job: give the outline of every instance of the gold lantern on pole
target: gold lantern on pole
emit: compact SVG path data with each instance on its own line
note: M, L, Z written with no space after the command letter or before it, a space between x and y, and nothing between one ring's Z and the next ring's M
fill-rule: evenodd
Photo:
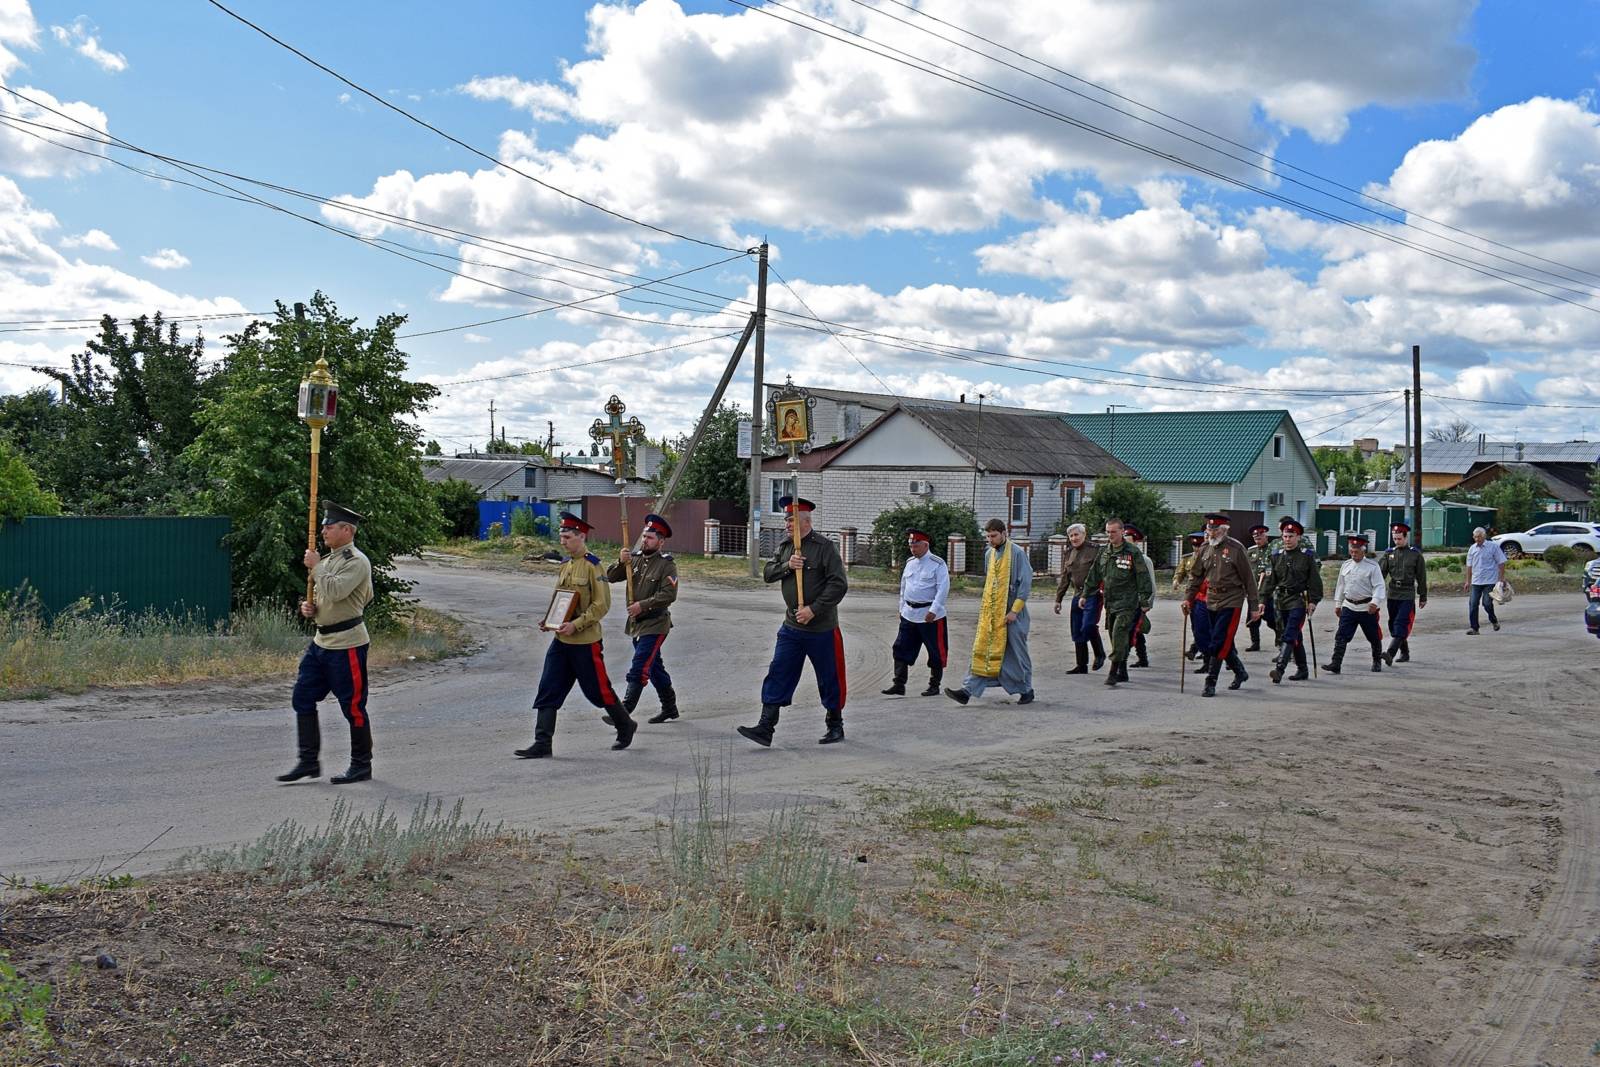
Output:
M310 484L308 526L308 551L315 551L319 526L317 512L319 462L322 430L334 420L339 390L325 357L320 356L313 369L300 381L297 414L310 428ZM308 572L306 599L308 603L314 603L314 580Z

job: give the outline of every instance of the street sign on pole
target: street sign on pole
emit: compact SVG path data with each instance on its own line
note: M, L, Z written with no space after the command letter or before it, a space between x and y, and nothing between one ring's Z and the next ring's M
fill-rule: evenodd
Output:
M744 459L750 459L753 453L752 446L752 420L739 420L737 424L737 458Z

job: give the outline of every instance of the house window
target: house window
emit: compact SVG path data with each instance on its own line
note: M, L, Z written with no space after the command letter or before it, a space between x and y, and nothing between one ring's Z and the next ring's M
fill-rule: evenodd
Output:
M1275 434L1272 443L1272 457L1275 461L1284 459L1285 453L1285 437L1281 434Z
M1031 500L1034 484L1030 481L1013 481L1007 483L1007 494L1009 505L1009 525L1015 528L1027 529L1031 523Z
M778 478L771 481L771 511L775 514L782 514L782 509L778 502L782 497L796 495L796 478Z
M1063 516L1070 516L1075 514L1082 504L1084 492L1084 486L1082 482L1063 482L1061 486L1061 500Z

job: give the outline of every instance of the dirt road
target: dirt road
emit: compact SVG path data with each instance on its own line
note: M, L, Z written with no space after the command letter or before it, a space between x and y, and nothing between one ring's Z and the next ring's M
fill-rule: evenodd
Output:
M1275 777L1307 805L1339 805L1352 851L1392 848L1417 870L1413 922L1437 935L1426 948L1470 963L1429 973L1461 1023L1414 1061L1472 1065L1572 1062L1596 1040L1593 983L1600 970L1600 735L1592 696L1599 645L1583 633L1575 596L1521 597L1504 612L1505 631L1466 637L1460 601L1436 600L1412 636L1417 662L1374 676L1356 649L1342 678L1272 686L1264 653L1246 656L1253 677L1242 691L1204 700L1192 675L1186 696L1177 694L1178 611L1170 601L1157 605L1153 668L1118 690L1061 674L1070 661L1066 620L1050 615L1048 593L1034 599L1033 649L1039 702L1022 708L993 693L964 710L943 698L882 698L895 619L892 597L851 595L842 612L849 675L848 744L819 749L822 716L806 680L770 751L743 743L732 727L752 720L779 613L775 591L686 587L666 651L686 717L676 724L644 727L630 752L609 752L610 731L576 699L561 716L553 762L514 760L532 732L528 706L546 640L532 629L548 598L549 579L433 561L404 568L425 602L464 617L484 638L480 651L449 663L387 672L373 688L377 781L341 791L323 781L282 787L271 778L293 760L287 685L204 686L0 703L0 777L7 791L0 831L0 872L48 880L112 869L154 871L188 849L245 841L285 818L322 822L336 794L366 809L382 800L403 813L425 795L465 798L467 808L531 831L649 830L690 776L692 754L730 752L742 811L759 811L797 800L855 802L865 790L1062 766L1157 748L1211 767L1224 760L1229 784ZM951 675L961 676L975 608L970 599L953 606ZM324 706L325 770L343 767L342 727L332 703ZM618 616L607 621L607 661L619 685L628 650ZM1332 641L1332 615L1319 617L1316 642L1326 660Z

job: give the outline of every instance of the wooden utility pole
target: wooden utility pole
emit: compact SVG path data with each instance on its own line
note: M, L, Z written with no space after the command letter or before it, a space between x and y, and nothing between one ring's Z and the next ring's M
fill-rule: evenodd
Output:
M762 443L764 400L764 343L768 270L768 244L764 241L759 247L757 304L755 314L755 330L754 375L751 432L751 448L749 498L748 557L751 577L760 575L761 488L761 467L764 451Z
M1410 398L1412 409L1411 425L1413 458L1412 477L1413 528L1415 532L1412 543L1420 550L1423 546L1423 506L1422 445L1423 437L1421 403L1420 345L1412 345L1412 387Z
M489 407L490 434L489 437L489 450L492 451L496 438L495 411L495 402L492 398Z

